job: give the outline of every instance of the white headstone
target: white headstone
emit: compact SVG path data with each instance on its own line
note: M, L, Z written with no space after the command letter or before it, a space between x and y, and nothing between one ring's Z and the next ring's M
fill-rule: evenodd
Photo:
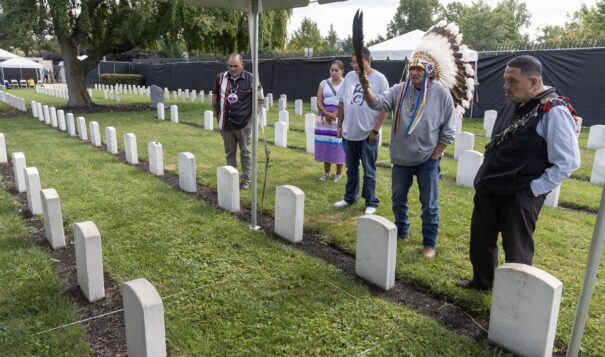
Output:
M304 200L305 196L303 191L299 188L291 185L276 186L275 210L274 233L279 236L293 243L301 242L303 237L304 213Z
M75 123L73 113L68 113L67 116L67 129L68 135L73 136L77 136Z
M57 111L58 123L58 127L60 131L66 131L66 124L65 115L63 110L59 110Z
M287 95L285 94L281 94L280 97L280 99L285 99L287 102Z
M213 111L209 110L208 110L204 112L204 128L207 130L213 130L214 116Z
M308 131L304 134L306 135L306 151L307 153L314 154L315 142L315 135L313 131Z
M192 90L190 94L190 100L191 102L195 102L196 96L197 98L197 94L196 90Z
M286 128L290 127L289 126L289 112L284 110L280 110L279 113L279 122L284 122L282 123L286 124Z
M121 101L121 97L119 92L118 91L115 95L115 101L119 103Z
M97 147L101 146L101 139L99 126L98 122L94 121L89 122L90 136L90 141L93 146Z
M112 154L118 154L118 149L117 136L116 131L114 127L106 127L105 129L106 145L107 151Z
M39 102L36 103L37 107L38 119L43 122L45 121L43 110L43 105Z
M171 122L173 123L177 123L179 122L178 113L178 106L176 105L171 105L170 108L171 118Z
M269 108L274 106L273 98L273 94L272 93L268 93L267 95L269 104Z
M516 354L527 356L551 356L555 337L563 284L555 277L537 268L523 264L507 263L496 269L493 291L489 327L488 340Z
M172 91L172 100L177 100L177 93L176 91Z
M125 157L127 162L131 164L138 164L138 154L137 147L136 138L135 134L131 133L126 133L124 136L124 143Z
M157 116L158 120L165 120L165 111L164 104L162 103L157 103Z
M295 115L303 116L303 101L299 99L295 100Z
M275 125L275 138L274 142L276 146L286 148L287 146L287 134L288 130L287 128L287 124L284 123L280 121L278 121Z
M310 104L311 110L313 113L317 113L318 111L317 102L317 98L316 96L312 96L310 99Z
M278 109L279 111L286 110L287 106L287 103L285 98L280 98L278 101Z
M181 152L178 156L179 187L186 192L197 192L196 170L196 166L195 157L192 153L188 152Z
M474 143L475 137L473 133L467 132L460 132L456 134L454 153L454 160L458 160L463 151L470 150L474 150Z
M48 125L52 124L51 123L51 121L49 107L48 105L43 105L44 122Z
M205 95L204 95L203 91L198 94L198 99L200 104L203 104L204 102Z
M239 178L239 174L237 169L231 166L223 166L217 168L217 180L218 202L219 207L231 212L236 212L240 211L240 201Z
M26 161L24 153L20 152L12 153L12 159L15 182L17 190L21 193L26 191L25 173L24 171L26 167Z
M103 98L106 100L110 99L109 98L109 94L108 90L104 90L103 93Z
M590 183L596 184L603 185L605 184L605 148L601 149L598 149L595 154L592 170L591 174ZM1 157L0 160L1 163Z
M164 176L163 154L163 150L162 146L160 142L149 142L148 145L149 167L149 171L154 175L159 176Z
M51 126L51 127L56 128L58 127L58 125L56 109L54 106L52 106L48 109L50 110Z
M43 214L40 193L41 188L40 179L39 173L36 167L28 167L24 169L24 174L26 186L27 198L28 207L33 215L39 215Z
M0 133L0 163L7 163L8 161L6 148L6 144L5 137L3 133Z
M55 189L45 189L40 192L42 206L44 218L45 235L52 249L58 249L66 246L64 232L63 222L60 201L58 194Z
M561 185L559 185L549 193L548 194L544 202L544 206L554 208L558 207L558 203L560 194Z
M213 102L213 93L210 91L208 94L208 102L211 106Z
M114 90L110 90L109 93L109 100L113 101L114 99Z
M486 131L486 136L487 138L491 138L494 125L496 121L497 117L497 111L493 110L489 110L484 112L484 128Z
M312 113L307 113L305 116L305 132L312 132L314 133L316 117L316 115Z
M78 132L80 140L84 141L88 140L87 130L86 126L86 122L84 117L78 117L77 120L77 124Z
M479 168L483 162L484 155L474 150L469 150L462 152L458 160L456 183L457 185L472 188L474 188L474 180Z
M37 102L35 101L31 101L31 104L32 114L34 118L38 118L38 111Z
M165 357L167 354L166 349L163 302L157 291L150 282L143 278L124 282L122 290L127 350L129 356L136 357L142 356L149 357Z
M594 125L590 127L588 140L587 145L587 149L597 150L598 149L605 148L605 125Z
M460 114L460 116L456 116L454 120L455 120L455 133L460 133L462 130L463 122L463 118Z
M355 271L360 277L385 290L391 289L395 283L395 271L397 247L396 232L396 226L390 221L382 217L375 215L366 215L359 218L357 222L356 251Z
M92 302L105 298L103 271L101 236L95 224L90 221L74 224L74 240L78 283L81 289L88 301Z

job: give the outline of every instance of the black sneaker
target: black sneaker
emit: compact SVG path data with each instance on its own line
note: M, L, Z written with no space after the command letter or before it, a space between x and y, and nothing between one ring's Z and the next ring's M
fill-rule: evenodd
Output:
M477 284L474 280L470 279L468 280L460 280L456 281L456 285L459 287L467 289L473 289L481 291L485 291L490 290L490 287L485 286Z

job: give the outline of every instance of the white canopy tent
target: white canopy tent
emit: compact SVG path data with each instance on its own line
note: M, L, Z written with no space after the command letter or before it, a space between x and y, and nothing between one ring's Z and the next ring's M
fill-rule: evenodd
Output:
M425 32L420 30L414 30L369 47L372 55L372 59L377 60L384 60L388 59L393 60L403 60L409 57L416 47L421 42ZM463 59L468 62L477 62L478 58L478 53L468 48L463 54Z
M13 58L19 57L19 56L9 52L2 49L0 49L0 61L1 61Z
M12 68L15 69L19 69L20 73L20 79L30 79L28 78L23 78L22 69L35 69L36 75L36 81L43 77L43 70L44 66L43 65L33 61L26 58L21 57L17 56L18 57L11 58L4 61L0 62L0 70L2 74L2 78L5 79L4 73L4 69Z
M197 6L204 7L210 7L225 8L242 11L246 11L248 15L248 22L251 54L252 60L252 70L254 77L254 82L252 112L253 113L252 120L256 123L252 127L252 167L251 188L252 196L251 219L251 227L258 230L257 219L257 153L258 131L257 121L258 119L258 91L259 87L258 60L258 31L259 15L262 11L302 7L307 7L311 0L185 0L186 3ZM345 1L347 0L315 0L319 4Z

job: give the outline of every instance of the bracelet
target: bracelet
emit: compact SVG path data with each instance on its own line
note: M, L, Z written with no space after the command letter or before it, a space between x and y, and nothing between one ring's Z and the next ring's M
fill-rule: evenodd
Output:
M379 131L372 129L374 130L370 131L376 135L380 134L379 133Z

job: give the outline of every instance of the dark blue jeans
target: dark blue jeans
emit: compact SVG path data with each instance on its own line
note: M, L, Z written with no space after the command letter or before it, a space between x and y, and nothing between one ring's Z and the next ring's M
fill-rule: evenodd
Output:
M419 197L422 208L422 224L423 246L428 247L435 248L436 244L439 223L438 208L438 187L440 167L440 160L433 160L429 160L421 164L413 166L407 166L393 165L392 170L392 206L395 218L395 224L397 228L397 236L401 238L409 236L408 203L408 196L409 190L413 181L413 176L417 177L419 189Z
M363 180L362 197L365 199L366 207L378 207L379 201L375 194L376 184L376 163L378 152L378 140L371 144L367 139L360 141L350 141L343 138L342 142L345 153L345 162L347 170L347 179L344 200L351 204L358 200L359 188L359 165L360 161L364 171Z

